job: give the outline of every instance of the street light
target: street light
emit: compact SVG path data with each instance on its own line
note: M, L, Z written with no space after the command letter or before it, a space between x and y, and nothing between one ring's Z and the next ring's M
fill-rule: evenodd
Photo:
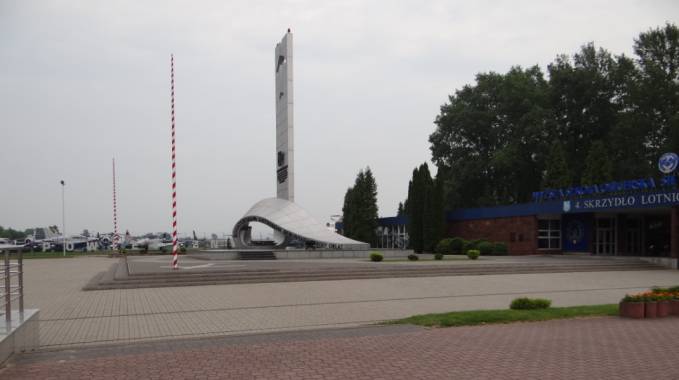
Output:
M62 186L62 241L63 255L65 258L66 254L66 239L65 218L65 195L64 197L65 189L65 182L66 181L62 180L60 182Z

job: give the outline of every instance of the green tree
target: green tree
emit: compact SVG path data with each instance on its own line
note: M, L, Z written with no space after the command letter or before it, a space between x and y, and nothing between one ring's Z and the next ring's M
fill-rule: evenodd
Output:
M566 153L562 144L558 142L553 142L550 153L547 159L542 187L555 189L568 187L572 185L573 183L571 175L566 159Z
M399 217L405 215L405 211L403 202L399 202L397 212L396 216L397 215Z
M408 228L411 246L415 252L419 253L424 252L433 252L436 245L443 235L444 224L443 197L443 182L432 178L427 164L425 163L414 169L412 179L410 183L406 209L409 222Z
M354 235L353 229L355 226L355 213L357 212L356 207L356 202L354 194L354 187L349 187L345 194L344 200L342 221L343 227L343 234L350 237Z
M679 150L679 29L676 25L668 23L662 27L655 28L641 34L634 42L634 50L638 58L637 62L640 70L639 91L636 95L635 100L639 108L638 112L644 116L642 119L649 123L648 134L645 142L650 148L650 159L654 162L658 155L664 150Z
M437 173L437 177L433 179L430 189L431 196L429 198L429 205L430 203L428 221L431 225L431 234L428 243L426 246L430 252L434 252L437 244L445 235L445 215L443 181L439 179Z
M594 185L609 182L613 180L613 165L606 146L602 141L597 141L592 143L585 162L585 168L582 176L581 183L584 185Z
M571 55L561 55L548 65L548 81L537 66L529 68L513 67L506 73L479 73L474 82L455 91L442 106L435 121L436 129L429 137L432 160L437 166L437 179L443 184L444 204L446 208L471 207L530 201L531 193L542 187L560 188L610 178L621 179L642 177L657 173L655 166L658 156L665 151L679 151L679 27L669 23L642 33L634 42L635 57L616 56L590 42ZM411 196L404 206L407 214L412 214L415 200ZM416 183L413 176L412 188L422 185Z
M420 200L422 207L422 240L421 251L428 252L432 252L436 242L436 233L433 220L435 213L433 195L434 197L433 185L433 181L427 164L425 163L419 167L419 181L420 185L419 190L421 191Z
M584 169L584 159L592 141L605 139L611 129L616 124L620 107L616 99L616 84L614 79L618 64L615 58L607 51L601 48L596 48L592 42L583 46L579 52L573 55L572 59L564 55L557 57L556 61L548 66L550 78L550 97L555 118L556 128L553 138L558 139L564 144L567 160L574 173L582 173ZM574 178L574 182L579 183L579 178Z
M6 228L6 229L1 226L0 227L0 238L6 238L12 240L22 239L26 237L26 233L16 230L12 228Z
M411 248L413 248L415 252L419 253L423 251L423 215L424 207L421 181L419 168L415 168L413 171L412 178L409 184L408 197L405 210L408 216L409 221L408 226L409 237Z
M343 224L345 236L357 240L374 244L375 242L375 233L377 226L378 211L377 202L377 185L371 170L368 166L365 170L360 170L357 176L353 187L350 187L345 194L343 210Z
M525 70L514 66L507 74L487 73L477 75L475 85L467 85L449 97L449 103L443 105L435 121L437 128L430 136L432 159L440 171L447 174L442 178L446 194L455 194L453 198L446 197L449 208L528 201L532 193L540 183L543 158L547 151L542 143L548 134L551 123L547 83L540 69L536 66Z

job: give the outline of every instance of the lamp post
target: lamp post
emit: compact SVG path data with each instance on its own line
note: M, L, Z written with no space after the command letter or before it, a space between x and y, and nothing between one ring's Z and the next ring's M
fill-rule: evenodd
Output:
M66 239L65 218L65 195L64 197L65 191L65 182L66 181L62 180L60 182L62 186L62 243L63 255L65 258L66 254Z

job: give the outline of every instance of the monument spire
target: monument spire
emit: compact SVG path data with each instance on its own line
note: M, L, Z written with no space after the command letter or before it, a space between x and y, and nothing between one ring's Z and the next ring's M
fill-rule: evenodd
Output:
M294 151L293 80L293 44L292 35L289 28L281 41L276 45L275 54L275 96L276 118L276 163L277 197L294 202Z

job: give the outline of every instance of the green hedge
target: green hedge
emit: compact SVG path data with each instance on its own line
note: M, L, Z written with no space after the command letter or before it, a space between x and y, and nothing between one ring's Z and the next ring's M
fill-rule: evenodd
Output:
M517 298L512 301L510 305L510 309L517 310L525 310L546 309L551 306L551 300L545 299L533 299L524 297L522 298Z
M444 255L455 254L466 254L467 251L472 250L479 250L481 255L508 255L509 252L507 244L503 242L491 242L484 239L469 240L465 240L459 237L455 237L451 238L446 238L439 241L435 248L435 253L439 253Z
M464 239L463 244L462 252L466 254L467 251L476 249L477 242L474 240L465 240Z
M508 248L506 243L502 242L496 242L493 247L493 254L496 255L508 255Z
M469 249L466 254L469 259L474 260L478 259L478 258L480 254L479 250L473 249Z
M457 237L450 239L451 240L450 245L452 255L453 254L462 254L465 244L465 240L461 238Z
M435 248L435 253L445 255L453 253L452 248L452 240L454 239L447 238L440 241L439 241Z
M374 262L379 262L383 260L383 255L379 253L375 252L374 252L370 254L370 260Z
M486 241L483 241L478 244L478 251L479 249L481 255L491 255L493 252L494 244L490 242Z

